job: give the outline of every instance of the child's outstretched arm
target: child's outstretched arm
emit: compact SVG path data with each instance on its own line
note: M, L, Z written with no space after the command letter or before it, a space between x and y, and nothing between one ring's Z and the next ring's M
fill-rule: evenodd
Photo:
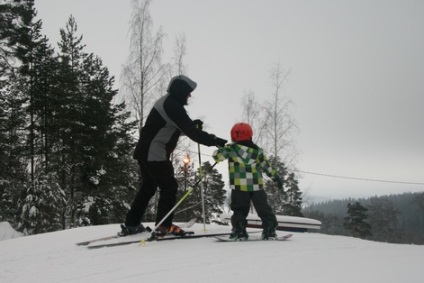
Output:
M228 146L224 146L219 148L213 152L212 156L216 162L220 162L225 160L229 158L230 154L230 150L231 150Z

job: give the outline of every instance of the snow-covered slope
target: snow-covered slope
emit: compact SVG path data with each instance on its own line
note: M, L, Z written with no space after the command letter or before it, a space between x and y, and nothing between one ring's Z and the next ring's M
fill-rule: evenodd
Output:
M9 222L0 222L0 241L10 239L21 237L23 236L23 234L19 232L18 232L12 228Z
M247 282L355 282L386 282L423 282L424 246L402 245L379 243L352 238L311 233L296 233L288 242L253 242L223 243L210 238L156 242L149 242L142 246L135 244L127 246L90 250L85 247L75 246L76 242L115 234L120 225L106 225L102 226L79 228L57 232L0 241L0 282L172 282ZM206 232L228 231L230 227L209 225ZM192 228L198 233L203 233L203 224L196 224Z

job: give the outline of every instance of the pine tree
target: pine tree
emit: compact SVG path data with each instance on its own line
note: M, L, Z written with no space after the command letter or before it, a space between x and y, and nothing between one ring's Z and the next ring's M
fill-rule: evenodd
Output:
M20 217L21 221L18 228L26 234L35 234L56 231L61 228L61 212L65 198L65 193L60 188L56 182L54 176L41 174L36 176L35 181L28 188L19 202L21 209L21 215Z
M372 227L372 239L374 240L386 242L395 242L398 240L399 236L397 225L397 217L398 211L396 211L392 203L388 197L374 197L370 199L370 204L368 205L369 215L369 222Z
M59 181L60 185L67 195L67 206L65 209L65 213L67 221L64 220L66 226L72 226L77 225L77 210L78 204L82 202L81 188L83 179L82 179L79 171L83 162L81 157L82 137L81 137L84 130L83 114L82 112L85 106L84 96L82 91L83 75L82 62L87 55L83 52L82 36L77 36L77 25L75 19L71 16L68 21L65 28L60 30L61 40L59 43L59 62L58 93L58 104L55 115L57 122L56 126L58 139L57 152L55 155L55 163L59 172Z
M17 211L16 210L16 203L20 194L21 189L26 182L25 164L22 157L25 149L23 148L24 140L21 129L23 129L25 124L25 114L23 109L23 105L25 101L20 92L12 84L8 84L4 88L0 89L0 208L0 219L7 221L13 224L16 220Z
M204 192L205 212L205 222L209 224L216 214L222 213L222 207L226 198L226 192L224 188L224 183L222 179L222 175L215 169L212 166L208 161L202 164L203 181L202 184ZM201 189L200 184L195 187L192 193L181 205L175 214L175 221L186 221L194 217L198 219L199 221L203 219L202 214L202 204ZM200 171L194 172L192 171L192 166L190 166L188 174L184 176L183 166L177 175L177 180L179 184L179 191L177 197L179 199L183 196L186 191L184 188L189 188L199 181L200 175L199 176ZM187 176L187 186L184 184Z
M70 225L102 224L112 220L122 220L130 198L129 189L135 187L135 167L131 155L135 143L130 134L134 127L134 123L128 123L129 114L125 110L125 104L113 105L112 101L118 92L113 88L114 78L110 78L108 70L103 65L101 59L93 54L88 54L83 51L85 47L82 43L82 36L77 36L77 25L74 18L70 17L65 29L61 30L60 54L61 70L62 77L60 81L62 91L61 106L57 113L57 118L59 122L59 136L61 140L60 157L61 182L67 194L68 200L68 216Z
M17 137L18 145L13 147L15 151L10 156L20 161L22 168L28 168L29 178L26 179L25 169L21 170L22 178L14 178L14 182L8 184L8 190L14 189L13 183L20 180L20 188L25 188L23 193L14 192L15 202L20 204L20 210L27 206L26 201L32 198L26 198L27 193L36 191L41 178L45 178L49 175L49 182L53 184L55 174L49 174L47 168L47 155L49 147L47 141L49 125L46 114L53 83L51 79L54 73L55 64L54 51L49 45L47 38L41 35L42 21L35 21L36 12L34 8L34 1L25 1L12 6L11 10L16 12L15 20L10 22L16 25L6 30L9 44L8 54L12 56L16 64L12 68L12 72L7 73L13 75L13 81L6 97L11 97L6 101L11 105L18 105L19 111L12 111L15 123L11 125L11 132ZM19 213L21 229L29 231L40 231L44 229L28 229L24 226L29 223L25 217L29 214ZM39 206L37 215L50 212L40 211L45 206ZM52 227L57 227L59 223L44 223ZM52 218L52 222L58 220ZM47 205L46 209L51 210Z
M11 54L17 63L14 69L14 88L19 91L21 96L25 99L25 104L22 105L25 112L26 125L22 128L26 139L25 144L26 152L24 154L29 163L29 171L32 182L34 178L36 164L36 160L40 160L39 155L41 144L41 137L37 133L37 124L39 119L36 107L42 105L36 102L47 93L46 89L41 87L41 79L39 74L43 72L43 68L52 57L53 51L48 45L47 39L41 35L41 21L35 21L36 12L34 8L34 1L24 1L23 3L15 4L12 9L19 20L15 21L15 27L7 30L10 44L9 54Z
M265 184L265 189L268 195L268 201L270 205L274 210L275 213L278 214L292 216L303 216L302 211L302 194L298 186L298 182L294 173L289 173L283 162L279 161L280 158L270 157L270 161L273 165L273 166L277 171L278 176L280 177L283 182L283 190L280 190L277 186L274 181L268 179Z
M132 154L134 146L134 141L130 134L134 130L136 123L127 123L130 113L125 110L125 104L113 105L112 100L117 93L113 86L113 78L109 78L109 71L103 67L99 58L89 55L84 62L87 83L83 87L83 91L86 96L86 107L83 112L84 130L82 134L84 147L80 149L84 166L84 176L83 191L86 198L94 199L93 208L89 211L92 216L99 210L104 217L102 222L91 222L97 224L107 223L112 220L121 221L125 215L127 202L132 198L129 194L129 188L137 187L136 169Z
M15 203L20 203L19 220L21 229L31 233L44 232L47 226L65 228L76 225L107 223L111 221L122 221L137 182L137 167L131 156L134 144L131 134L134 130L135 123L128 123L129 115L124 104L113 105L112 101L118 92L113 88L114 80L97 56L85 53L82 37L77 35L77 23L71 15L65 29L61 29L60 53L56 56L46 37L41 36L41 21L33 21L36 14L32 0L17 4L0 5L0 170L0 202L2 207L1 218L9 220L16 215ZM59 199L52 199L43 192L54 192ZM44 223L36 222L35 215L44 217ZM50 218L45 213L50 210L54 211ZM67 201L60 199L63 192ZM52 203L44 206L45 199Z
M350 231L353 237L358 237L364 239L372 235L371 230L371 225L367 221L368 217L367 213L368 209L360 204L358 201L353 204L349 203L347 206L348 210L348 216L344 218L344 222L343 225L345 229Z
M222 179L222 175L208 162L204 162L202 167L203 177L204 200L205 202L205 222L209 224L214 215L223 213L222 208L226 198L226 192L224 188L225 184Z
M30 75L33 79L31 85L31 95L29 111L29 115L31 119L29 141L32 147L31 163L33 168L32 173L35 173L35 168L39 168L47 174L51 172L50 160L52 149L57 143L57 139L54 135L55 123L54 113L55 113L57 90L57 83L58 61L54 54L54 49L50 46L46 37L42 37L37 39L33 53L33 61Z
M19 82L23 79L18 69L21 63L17 57L18 51L22 44L21 39L21 35L26 29L25 23L26 7L20 4L9 3L0 5L0 204L2 208L0 214L0 218L12 222L16 221L16 209L15 205L22 189L26 181L25 162L25 137L26 117L25 110L27 99Z
M303 216L302 209L302 194L298 186L298 182L296 178L294 173L290 173L287 177L284 182L284 188L286 189L284 197L285 197L285 202L283 205L283 210L285 214L285 215L294 216L298 216L302 217Z
M25 200L29 200L25 196L26 193L38 190L35 187L40 185L40 178L47 178L52 183L56 184L56 174L53 174L55 169L55 164L49 167L49 152L51 148L58 148L52 141L51 129L54 129L53 124L53 119L54 91L58 89L55 82L57 70L57 61L53 54L54 52L48 43L47 38L41 35L41 29L42 25L41 21L34 21L36 13L33 7L33 1L27 1L22 6L22 20L14 35L15 40L14 49L14 54L20 63L17 69L18 78L16 81L16 87L20 92L25 101L24 108L26 125L25 123L23 135L25 139L25 151L21 153L20 158L28 162L29 174L30 177L26 186L26 192L23 199L18 200L21 205L20 209L26 207ZM25 225L30 222L23 218L28 214L21 213L20 216L21 229L26 229ZM52 227L57 227L59 223L48 223ZM42 229L27 229L27 231L42 231ZM40 211L36 214L41 215L46 212ZM54 221L58 221L55 217Z

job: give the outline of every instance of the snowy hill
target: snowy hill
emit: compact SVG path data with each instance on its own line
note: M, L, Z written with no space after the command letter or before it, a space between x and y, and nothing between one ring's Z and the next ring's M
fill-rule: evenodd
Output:
M21 237L23 236L23 234L19 232L18 232L12 228L9 222L0 222L0 241L10 239Z
M137 244L112 248L88 249L74 244L78 242L115 234L120 225L106 225L104 226L93 226L0 241L0 282L163 282L294 282L335 282L339 283L378 282L423 282L424 246L402 245L379 243L346 237L325 235L313 233L295 233L291 240L284 242L252 242L222 243L210 238L156 242L149 242L141 246ZM206 232L218 232L229 231L229 227L214 225L209 225ZM191 229L198 233L203 233L203 224L197 224Z

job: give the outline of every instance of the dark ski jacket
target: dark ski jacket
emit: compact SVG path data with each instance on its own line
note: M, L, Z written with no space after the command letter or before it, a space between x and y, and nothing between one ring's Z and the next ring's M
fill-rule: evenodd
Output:
M211 146L216 145L215 136L204 131L198 129L195 124L188 115L184 107L187 102L187 97L193 89L183 89L174 83L170 88L168 94L160 98L155 104L147 118L145 124L141 130L140 137L134 153L134 159L141 161L165 161L170 159L170 156L177 144L179 138L182 133L194 141L207 146Z

